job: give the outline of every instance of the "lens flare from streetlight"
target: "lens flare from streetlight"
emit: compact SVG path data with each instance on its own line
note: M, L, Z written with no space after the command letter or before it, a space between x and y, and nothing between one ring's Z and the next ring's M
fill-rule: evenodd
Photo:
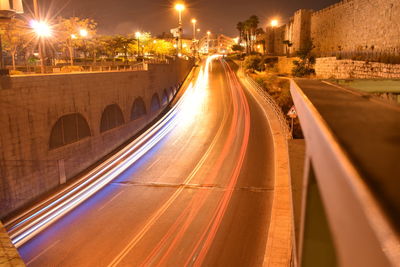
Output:
M175 8L177 11L181 11L185 10L185 5L181 3L177 3L175 6Z
M211 32L209 31L207 31L207 35L211 35Z
M88 35L88 31L85 29L80 29L80 33L79 31L81 37L87 37Z
M42 37L51 37L52 35L52 30L50 26L45 22L44 21L40 21L32 20L30 23L31 28L32 28L37 35L37 36Z
M138 32L135 33L136 38L140 38L142 35L142 33L138 31Z
M274 19L271 21L271 26L273 27L277 27L279 23L278 20Z
M194 25L195 23L196 25L197 21L196 19L192 19L191 21Z

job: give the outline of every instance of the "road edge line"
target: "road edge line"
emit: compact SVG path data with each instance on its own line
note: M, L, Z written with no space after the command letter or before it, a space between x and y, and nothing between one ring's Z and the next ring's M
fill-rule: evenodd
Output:
M291 265L292 253L292 211L291 204L290 187L288 143L283 130L276 115L273 110L263 98L260 92L245 80L244 73L240 70L237 74L244 87L256 101L263 111L267 119L270 130L273 138L274 148L274 169L275 175L273 199L271 210L271 215L270 224L268 229L267 242L263 262L263 266L272 267L282 266L286 267Z

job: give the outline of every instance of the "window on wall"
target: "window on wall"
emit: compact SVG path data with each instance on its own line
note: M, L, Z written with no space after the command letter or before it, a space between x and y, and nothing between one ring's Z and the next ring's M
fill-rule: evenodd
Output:
M101 133L112 129L124 124L124 121L122 112L118 105L114 104L107 106L103 112L101 119L100 130Z
M152 96L151 105L151 112L155 112L159 110L161 106L160 103L159 97L157 93L156 93Z
M78 113L73 113L75 114L71 114L63 116L57 121L53 127L50 135L49 148L52 149L58 148L78 141L87 137L91 136L89 125L85 119L82 115Z
M166 90L163 91L162 100L162 106L163 106L167 105L169 100L168 99L168 95Z
M147 114L145 104L142 98L140 97L138 98L136 98L133 104L131 114L131 120L135 120L138 119L142 117Z

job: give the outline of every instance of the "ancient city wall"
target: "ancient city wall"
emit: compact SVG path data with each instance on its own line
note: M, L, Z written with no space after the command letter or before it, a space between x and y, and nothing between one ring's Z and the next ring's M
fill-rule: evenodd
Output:
M355 78L362 79L400 79L400 64L387 64L381 63L360 61L348 60L339 60L334 57L327 57L325 58L318 58L316 61L315 68L317 77L325 79L333 78L338 79L351 79Z
M171 95L176 87L184 80L193 65L193 61L177 60L169 64L149 65L147 71L138 71L49 75L24 76L7 78L2 80L0 91L0 215L1 218L37 197L55 188L66 179L70 179L93 164L132 137L162 112L163 107L151 111L151 102L156 92L162 102L164 91ZM90 131L90 136L73 143L56 148L50 148L50 135L56 123L62 116L76 113L81 114L88 124ZM106 107L115 103L123 113L123 123L117 127L104 132L100 132L102 115ZM138 119L132 120L133 101L139 97L144 101L147 113Z
M315 51L319 54L340 51L358 51L363 50L386 51L400 54L400 0L346 0L319 11L314 12L311 17L311 38L315 47Z

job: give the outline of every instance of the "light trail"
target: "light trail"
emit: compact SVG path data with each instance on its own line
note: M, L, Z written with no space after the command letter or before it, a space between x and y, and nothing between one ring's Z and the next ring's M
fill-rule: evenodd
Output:
M136 245L165 212L179 196L184 189L184 186L180 186L175 192L149 219L143 226L141 230L132 237L130 241L114 259L108 266L109 267L116 266L120 264L126 256ZM201 91L205 91L208 85L208 75L210 62L219 56L216 55L208 57L204 69L200 73L195 85L195 90L190 94L192 101L185 102L187 103L189 110L197 110L197 112L201 112L201 103L206 99L198 97L203 97L207 94ZM222 133L227 117L224 113L224 118L216 135L205 153L191 173L182 184L187 185L192 180L203 165L217 143L218 140ZM187 113L183 115L187 118L188 122L193 122L193 116L196 112L192 112L189 117Z
M185 93L175 106L170 109L168 113L149 129L134 141L129 144L124 148L77 181L48 199L32 208L21 215L5 223L6 228L14 245L19 247L42 231L96 193L113 180L149 151L173 129L180 123L184 123L187 119L187 115L192 113L187 111L194 111L199 103L199 95L198 91L199 85L204 85L199 82L195 88L191 82ZM199 76L200 82L207 74L201 72Z

